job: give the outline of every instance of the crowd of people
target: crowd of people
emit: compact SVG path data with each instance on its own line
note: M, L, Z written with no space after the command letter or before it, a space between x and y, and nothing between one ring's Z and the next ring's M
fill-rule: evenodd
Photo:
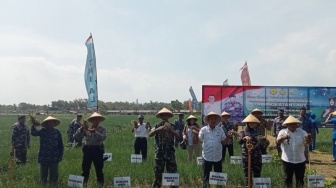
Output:
M307 115L306 110L303 106L300 110L300 116L296 118L292 116L285 117L283 108L278 110L278 116L274 119L273 124L263 118L263 112L256 108L242 120L243 128L238 132L238 122L230 120L231 114L225 111L221 114L210 111L203 119L205 125L201 126L197 123L198 118L191 115L184 120L184 114L179 114L179 118L170 123L169 119L175 115L169 110L164 108L155 115L160 121L152 127L149 122L144 122L144 115L138 115L138 121L133 122L132 132L135 138L134 145L134 154L142 154L143 160L147 160L147 143L148 137L154 137L155 152L154 159L154 175L153 188L161 187L162 174L165 170L169 173L178 173L175 153L175 149L180 148L186 150L188 162L195 161L196 157L202 156L203 187L209 187L209 175L211 171L222 172L227 150L230 157L234 155L234 141L242 146L242 161L246 187L250 176L261 177L262 167L262 155L267 154L270 142L267 138L266 130L270 130L272 135L276 138L276 148L281 158L285 177L284 187L292 187L292 178L295 173L296 187L303 187L306 164L309 160L308 152L315 149L317 129L312 115ZM40 141L38 160L40 167L40 184L57 184L58 178L58 164L62 161L64 150L61 132L55 128L60 124L60 120L50 116L41 122L33 121L30 130L26 124L26 116L20 115L17 122L12 126L12 146L11 155L16 158L17 164L25 164L27 160L27 150L30 146L30 135L39 137ZM68 136L68 143L74 143L82 146L82 175L84 179L84 184L88 182L92 162L95 168L98 184L104 185L104 175L103 171L104 163L104 142L106 138L106 130L101 124L106 118L100 114L95 112L82 123L82 116L78 115L70 124L67 132ZM333 161L336 162L336 111L327 116L326 122L334 125L332 140ZM250 174L248 160L249 154L252 158L250 166L251 170Z

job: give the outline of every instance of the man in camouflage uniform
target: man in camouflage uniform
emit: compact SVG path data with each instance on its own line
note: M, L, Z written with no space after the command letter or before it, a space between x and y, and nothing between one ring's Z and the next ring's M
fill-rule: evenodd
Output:
M182 140L183 139L182 134L185 124L184 120L183 122L184 115L185 114L181 113L179 114L179 118L174 121L175 130L178 131L179 135L178 137L175 137L175 146L176 148L180 145L179 144Z
M237 103L235 94L231 94L229 97L230 102L225 103L224 106L223 111L225 111L231 114L231 121L235 121L240 122L243 115L243 109L241 103L238 102Z
M156 124L154 129L149 133L149 137L155 136L155 162L154 171L155 177L153 185L152 183L152 188L157 188L161 187L162 175L164 171L164 167L166 166L166 171L169 173L177 173L177 166L175 157L174 138L179 136L178 132L174 130L174 125L169 123L168 120L169 118L173 117L173 113L169 110L164 108L156 114L156 118L162 119L162 122Z
M12 127L12 135L11 139L12 143L11 154L13 156L15 150L15 153L17 164L25 164L27 159L27 150L30 146L30 135L28 126L25 124L26 118L24 115L19 115L18 118L18 122L15 123Z
M77 115L76 119L73 119L70 124L67 132L68 138L68 142L69 144L74 142L74 141L80 145L82 144L82 141L83 137L77 136L75 138L75 134L78 129L82 126L81 122L80 122L82 118L82 115Z
M248 151L247 147L248 143L252 144L253 145L253 149L251 151L251 172L253 173L253 177L261 177L262 163L262 153L259 141L259 137L262 136L261 130L256 128L258 123L260 123L260 121L252 115L251 114L245 118L242 122L247 124L244 130L239 133L239 142L242 146L243 166L243 168L245 176L245 184L248 185Z
M257 118L260 122L259 124L258 122L256 129L258 129L261 133L261 135L265 138L262 140L266 142L261 142L260 148L261 147L262 154L267 154L267 148L269 144L269 142L266 138L266 130L271 130L271 126L268 121L261 117L263 114L263 112L259 109L255 108L251 113L253 116Z
M282 125L285 120L286 119L284 115L284 111L283 109L279 109L278 112L278 117L275 118L273 123L272 130L272 134L276 139L278 135L281 130L287 128L283 126ZM276 147L278 154L278 156L281 157L281 144L278 144L277 142Z

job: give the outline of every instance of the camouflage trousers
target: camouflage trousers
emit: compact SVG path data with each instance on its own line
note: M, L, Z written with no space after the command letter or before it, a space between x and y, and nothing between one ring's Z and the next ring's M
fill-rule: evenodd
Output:
M164 171L165 166L168 173L176 173L177 171L177 167L176 160L174 159L169 160L163 159L155 159L154 170L154 175L155 177L154 182L152 186L152 188L161 188L162 174ZM174 187L178 187L176 186L171 186Z
M260 154L257 154L252 152L251 157L251 177L261 177L262 163L262 158ZM248 182L248 157L247 155L243 155L243 168L245 176L245 183L247 186Z
M16 163L19 164L25 164L27 160L27 148L17 148L19 149L15 149Z

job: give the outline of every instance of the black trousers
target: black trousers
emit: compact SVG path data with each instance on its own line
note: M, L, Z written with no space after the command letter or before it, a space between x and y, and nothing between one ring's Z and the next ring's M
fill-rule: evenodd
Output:
M283 161L283 166L285 177L284 176L285 182L285 184L287 188L292 188L292 182L293 174L295 174L296 182L296 188L300 188L303 187L304 183L305 166L305 162L299 163L296 164Z
M147 138L145 137L136 137L135 143L134 144L134 148L135 154L140 154L141 152L142 156L142 157L145 161L147 158Z
M83 150L82 172L82 174L83 178L84 176L84 183L88 183L87 182L89 178L92 161L94 165L96 173L97 181L100 184L104 184L104 180L103 167L104 163L103 158L104 151L103 146L90 146L84 145L82 150Z
M214 172L222 172L222 162L221 160L217 162L208 161L207 162L204 158L202 163L203 175L203 188L205 188L209 187L209 176L212 169L213 166L214 168Z
M230 157L234 155L234 153L233 144L229 144L231 145L222 145L222 162L224 162L226 154L226 150L227 148Z

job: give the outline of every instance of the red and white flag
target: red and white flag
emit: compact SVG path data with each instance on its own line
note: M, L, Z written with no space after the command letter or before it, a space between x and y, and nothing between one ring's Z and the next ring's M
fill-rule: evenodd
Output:
M188 102L188 107L190 112L194 111L193 110L193 105L191 99L189 99Z
M248 69L247 62L245 62L244 66L239 70L242 70L241 75L241 79L243 87L244 86L251 86L251 82Z

